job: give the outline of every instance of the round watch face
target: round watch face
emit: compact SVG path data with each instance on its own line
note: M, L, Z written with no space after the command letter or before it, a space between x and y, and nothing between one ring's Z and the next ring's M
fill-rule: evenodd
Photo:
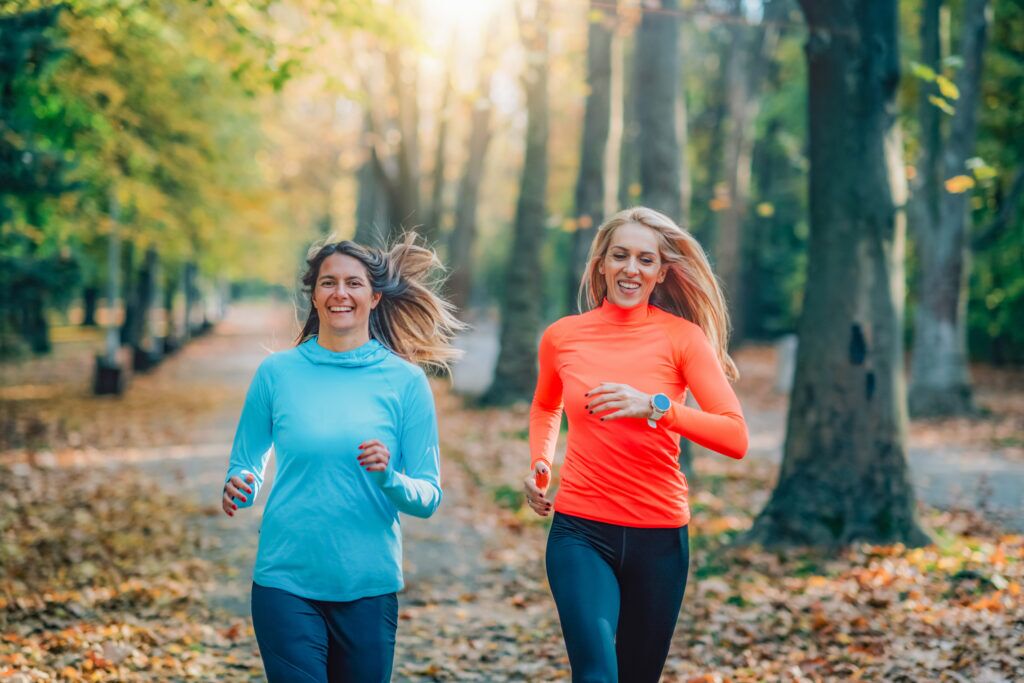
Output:
M661 393L653 395L652 402L654 407L659 411L667 411L671 407L671 403L669 397Z

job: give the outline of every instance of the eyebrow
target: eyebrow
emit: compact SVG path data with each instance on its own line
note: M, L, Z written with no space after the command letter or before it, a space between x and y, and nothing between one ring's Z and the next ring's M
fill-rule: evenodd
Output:
M619 245L613 245L609 248L614 249L619 249L623 251L630 251L627 247ZM643 251L640 255L656 255L658 252L647 251Z
M367 280L364 276L360 275L355 275L339 276L332 274L323 274L318 277L318 281L326 279L330 279L334 280L338 279L351 280L355 279L365 283Z

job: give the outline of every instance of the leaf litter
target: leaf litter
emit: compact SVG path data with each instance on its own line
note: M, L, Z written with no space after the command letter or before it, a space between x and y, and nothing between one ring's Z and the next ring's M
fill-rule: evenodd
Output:
M691 570L686 596L663 681L693 683L773 681L1011 681L1024 679L1024 537L1002 531L973 510L921 510L936 543L921 549L863 544L831 556L800 549L779 553L731 546L768 498L777 468L764 460L731 461L697 450L691 494ZM250 623L211 606L206 596L233 569L208 558L219 543L200 520L216 510L176 496L128 465L102 461L108 446L90 446L91 458L32 458L37 449L76 450L59 431L0 452L0 681L239 681L264 680ZM568 681L569 669L543 567L547 523L524 506L518 484L528 457L525 440L526 408L470 410L440 382L435 382L443 439L445 499L444 538L413 540L407 550L407 569L423 563L432 542L442 551L437 570L416 572L401 597L395 681ZM145 430L153 412L124 398L136 429L120 439L161 441L176 426L164 420L152 435ZM983 448L993 443L988 427L935 425ZM29 392L0 402L18 401L18 421L37 419L45 402ZM761 383L752 387L748 411L779 410ZM215 407L189 397L172 422ZM71 397L65 419L89 429L89 419L69 414L90 402ZM162 389L155 383L141 394L149 406Z

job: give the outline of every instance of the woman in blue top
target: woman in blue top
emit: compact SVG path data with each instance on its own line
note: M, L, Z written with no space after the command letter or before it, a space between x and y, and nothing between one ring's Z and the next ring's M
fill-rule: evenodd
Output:
M253 624L269 681L390 681L397 622L397 593L403 586L399 513L428 518L440 504L438 435L432 394L420 363L444 367L457 353L448 343L461 324L453 317L451 306L432 291L428 276L439 263L433 251L416 245L413 233L386 253L343 240L311 251L303 283L310 297L310 311L296 348L271 355L260 364L248 392L232 448L222 501L226 515L251 506L262 485L271 446L276 454L277 474L263 516L252 590Z

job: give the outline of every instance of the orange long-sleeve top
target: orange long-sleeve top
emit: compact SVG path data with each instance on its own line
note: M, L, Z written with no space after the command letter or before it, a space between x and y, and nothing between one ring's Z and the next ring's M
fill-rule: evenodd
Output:
M747 453L748 435L741 407L704 332L698 325L650 305L624 309L605 300L600 308L556 321L543 333L539 350L539 376L530 414L529 440L533 466L539 461L552 464L563 408L569 424L567 448L554 508L561 513L628 527L678 527L689 523L688 484L678 465L679 436L738 460ZM644 393L666 393L673 405L652 429L645 418L622 418L600 422L600 417L614 411L587 412L585 393L606 382L627 384ZM690 390L700 409L684 406L686 389Z

